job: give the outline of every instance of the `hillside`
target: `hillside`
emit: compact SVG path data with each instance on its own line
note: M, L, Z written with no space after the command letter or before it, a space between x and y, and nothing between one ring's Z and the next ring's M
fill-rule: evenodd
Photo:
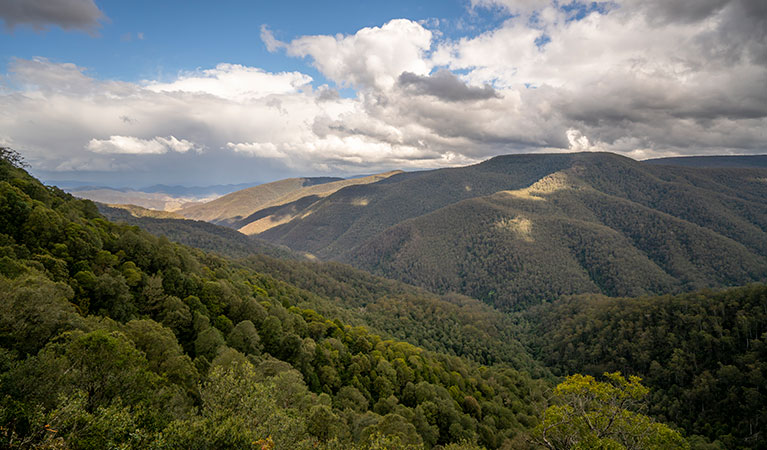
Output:
M387 298L404 305L422 292L338 267L322 269L310 265L292 266L290 278L282 278L283 267L268 270L275 276L254 269L278 263L268 259L241 264L155 237L131 225L111 223L100 216L94 204L45 186L5 160L0 160L0 398L0 446L98 448L260 448L263 442L271 441L279 448L378 448L382 441L417 447L462 442L494 448L505 446L537 423L536 411L548 382L531 379L529 356L513 354L523 349L508 336L478 329L503 317L470 299L444 299L424 294L417 319L388 317L388 311L380 313L379 323L405 330L428 323L425 329L405 334L428 345L449 334L453 338L450 355L382 337L355 322L361 317L330 296L343 291L349 305L369 300L382 305ZM491 360L528 359L523 371L506 365L483 367L472 360L491 357L497 348L509 347ZM490 344L485 354L476 354L471 339ZM326 285L315 293L297 286ZM465 347L471 359L460 356Z
M278 247L228 228L200 221L159 219L133 216L122 210L99 205L100 212L111 221L135 225L157 236L164 236L172 241L235 258L248 258L241 262L249 268L288 282L300 288L333 300L322 305L314 305L321 313L341 316L355 324L365 324L380 334L412 343L428 349L469 358L484 364L510 363L542 376L540 371L517 341L520 332L509 317L474 299L458 295L438 296L424 290L395 281L375 276L343 264L301 262L302 257L286 248Z
M758 169L688 169L650 166L611 154L500 156L476 166L392 177L385 182L342 190L311 207L311 214L260 234L263 238L324 257L344 261L373 272L440 292L459 292L507 310L569 294L590 292L621 296L679 292L699 288L742 284L767 278L767 200L767 171ZM366 206L354 206L354 199L366 198Z
M105 204L96 202L99 207L105 209L107 208L115 210L121 210L133 217L138 218L172 219L183 219L183 217L176 213L171 211L155 210L142 207L137 205L127 204Z
M179 211L181 215L189 219L206 221L215 223L228 224L247 216L256 210L285 195L305 187L341 180L340 178L319 177L321 178L292 178L264 184L233 192L211 201L186 208Z
M183 207L211 200L211 196L180 196L159 192L147 192L131 190L118 190L106 188L81 190L77 189L69 191L73 196L107 204L126 204L135 205L143 208L160 211L177 211Z
M716 156L703 156L671 157L651 159L641 161L645 164L679 166L701 168L767 168L767 155L720 155Z
M108 205L98 204L99 212L110 221L138 226L144 230L156 236L163 236L172 241L231 258L242 258L255 254L265 254L280 258L303 259L302 255L283 246L278 246L256 238L246 236L232 229L201 221L187 220L173 213L145 209L131 205Z
M524 188L550 173L566 168L572 163L573 155L563 154L542 158L538 155L518 155L506 158L494 158L483 163L471 166L400 174L374 184L348 187L315 203L303 216L259 234L261 238L312 253L323 259L335 259L388 228L410 218L417 217L462 200L491 194L503 190Z
M346 187L374 183L404 172L398 171L392 171L378 174L326 183L321 185L305 187L287 194L262 206L251 215L229 225L245 234L251 235L260 233L298 217L303 217L308 214L314 204L322 198L326 197Z

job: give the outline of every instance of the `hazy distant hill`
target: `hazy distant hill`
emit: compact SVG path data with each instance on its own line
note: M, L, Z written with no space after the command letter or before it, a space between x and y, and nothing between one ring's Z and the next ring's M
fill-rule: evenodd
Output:
M612 154L587 153L559 155L520 155L497 157L476 166L397 175L377 184L349 187L315 203L302 216L260 234L262 238L323 257L349 262L382 275L421 285L439 292L457 291L506 309L513 308L566 294L589 292L620 295L675 292L704 287L740 284L767 277L767 169L695 169L649 165Z
M238 229L246 234L255 234L287 221L301 214L302 210L316 201L348 186L373 183L401 172L396 171L350 179L332 178L293 178L265 184L238 191L209 202L183 209L180 213L187 218L207 221ZM257 214L257 212L269 209L267 214Z
M99 207L107 207L122 210L137 218L171 219L185 219L176 212L151 209L145 208L137 205L127 204L105 204L101 203Z
M90 186L79 184L75 182L68 182L64 189L76 196L102 203L113 204L130 204L153 210L164 211L174 211L184 207L212 200L226 194L253 186L254 183L202 186L195 186L191 187L181 186L156 185L140 188L119 188L99 186Z
M349 186L364 185L377 182L403 172L397 171L383 173L301 188L264 205L257 211L240 221L234 222L231 226L248 235L260 233L281 224L308 213L313 204L323 198Z
M678 157L672 157L652 159L641 161L644 163L656 165L666 165L705 168L767 168L767 155L741 155L733 156L728 155L724 156L700 156Z
M231 193L209 202L185 208L179 212L188 219L201 220L222 224L228 224L247 216L268 203L292 192L307 186L311 186L341 180L341 178L321 177L323 178L291 178L263 184Z
M174 211L179 209L183 206L192 203L196 203L201 201L210 200L210 197L201 198L197 197L181 197L163 193L153 193L140 191L126 190L125 191L106 188L100 188L98 189L76 190L68 191L73 195L77 197L86 199L101 203L112 204L130 204L139 206L144 208L162 211Z

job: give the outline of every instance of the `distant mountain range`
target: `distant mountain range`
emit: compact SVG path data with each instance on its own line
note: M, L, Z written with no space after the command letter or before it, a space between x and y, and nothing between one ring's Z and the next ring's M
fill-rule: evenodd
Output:
M134 205L160 211L175 211L214 200L223 195L235 192L241 192L255 186L267 186L253 183L187 187L181 186L155 185L137 189L129 188L118 188L94 186L80 186L71 181L66 190L76 196L106 204ZM341 180L341 178L323 177L303 178L307 184L318 184ZM276 183L268 184L289 184L282 180Z
M700 168L638 161L608 153L565 154L500 156L473 166L418 172L394 172L349 180L295 178L249 188L176 212L184 217L212 222L319 259L342 261L383 276L422 286L439 293L460 292L506 310L517 309L569 294L587 293L626 296L682 292L699 288L734 285L767 279L767 168ZM707 164L754 165L757 157L728 157L720 160L703 157ZM163 226L167 230L175 221L165 218Z
M238 229L246 234L253 234L263 231L300 215L304 209L318 200L346 187L373 183L402 172L397 171L349 179L333 178L291 178L261 185L235 192L206 203L183 208L179 213L188 219L203 220Z
M240 230L254 232L259 238L325 259L346 262L381 275L416 284L438 292L458 292L478 298L503 309L514 309L563 295L579 293L601 293L609 295L637 295L676 292L705 287L741 284L767 277L767 169L697 169L648 164L610 153L500 156L474 166L393 175L379 182L345 187L322 198L304 197L276 207L267 206L243 220L217 222ZM262 228L253 226L264 220L271 226Z

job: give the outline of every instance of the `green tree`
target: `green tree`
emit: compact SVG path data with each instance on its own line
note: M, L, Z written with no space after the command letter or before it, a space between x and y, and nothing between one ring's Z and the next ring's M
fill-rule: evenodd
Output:
M635 375L625 379L619 372L605 374L606 382L595 381L594 377L577 374L570 376L555 388L553 397L554 405L548 407L544 412L540 424L532 431L533 442L553 450L568 449L589 449L593 448L623 450L640 449L688 449L689 445L678 432L661 423L657 423L647 416L637 412L650 390L639 383L641 379Z

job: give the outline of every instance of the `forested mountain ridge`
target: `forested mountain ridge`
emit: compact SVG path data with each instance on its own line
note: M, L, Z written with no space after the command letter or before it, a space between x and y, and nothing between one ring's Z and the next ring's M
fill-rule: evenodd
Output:
M292 248L312 253L323 259L333 259L355 248L391 226L411 218L420 216L461 200L487 195L503 190L524 188L550 173L569 167L574 157L572 154L549 155L543 160L537 155L517 155L506 157L497 157L476 165L420 172L403 173L373 184L345 188L314 204L304 217L296 218L287 223L270 229L257 235L267 240L288 245Z
M261 254L266 254L281 258L302 259L302 255L285 247L272 244L254 237L250 237L229 228L202 221L189 220L179 216L173 217L164 217L152 210L144 211L128 205L111 205L97 204L101 214L111 221L116 222L122 222L140 227L144 230L157 236L166 236L169 240L210 252L214 252L225 257L242 258L256 253Z
M508 366L484 367L464 358L428 351L401 341L383 339L363 327L347 325L342 319L323 315L312 307L334 310L332 300L248 267L149 235L136 227L104 221L92 202L79 200L55 188L46 187L6 160L0 160L0 417L2 447L54 446L77 448L116 446L131 448L259 448L271 441L279 448L371 448L382 439L416 447L461 442L495 448L508 444L537 423L536 414L547 382L532 379L528 373Z
M612 154L589 153L560 155L513 155L495 158L475 166L395 176L380 183L342 190L314 205L307 216L263 232L257 236L326 258L344 261L379 274L442 292L458 292L478 298L503 309L513 309L562 295L587 292L629 296L741 284L767 279L767 169L695 169L647 165Z
M507 191L457 203L390 228L346 257L353 264L385 276L424 286L437 292L457 291L485 301L503 309L516 309L565 294L592 292L616 296L633 296L654 293L677 292L708 287L743 284L767 278L767 208L764 204L720 194L696 195L697 188L679 187L669 183L657 190L622 188L613 184L610 195L596 189L571 172L558 172L523 190ZM629 174L624 178L636 180L637 174Z

